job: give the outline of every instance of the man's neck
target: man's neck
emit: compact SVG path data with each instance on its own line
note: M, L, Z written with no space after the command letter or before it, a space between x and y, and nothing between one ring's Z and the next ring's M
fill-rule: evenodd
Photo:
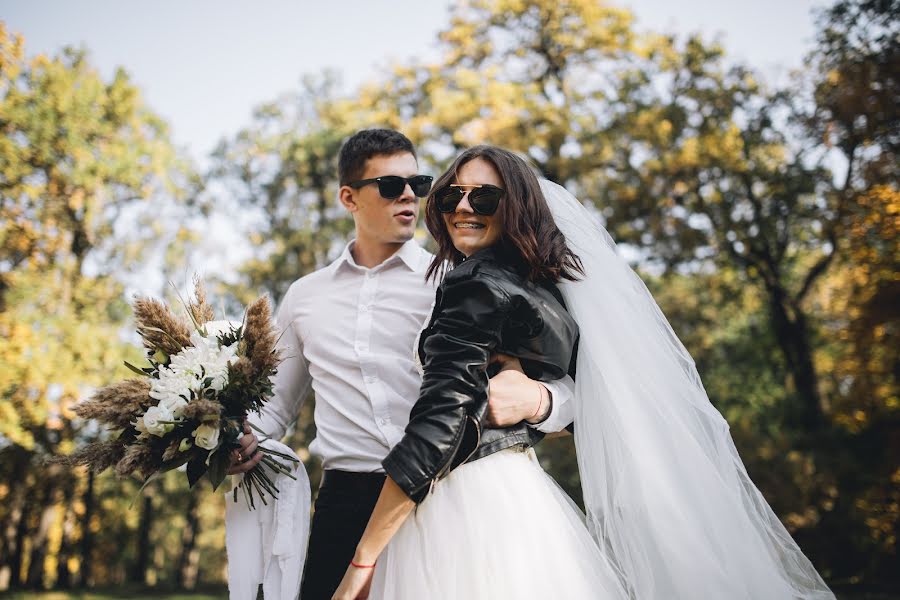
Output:
M393 255L402 247L403 243L386 243L369 241L358 236L351 249L352 256L357 265L367 268L372 268L382 263Z

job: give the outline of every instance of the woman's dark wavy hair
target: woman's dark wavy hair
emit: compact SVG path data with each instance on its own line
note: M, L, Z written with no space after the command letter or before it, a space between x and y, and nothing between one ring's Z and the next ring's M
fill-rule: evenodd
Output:
M427 227L439 247L427 271L426 280L435 275L447 261L455 267L463 261L464 255L455 248L444 220L436 205L434 194L457 180L459 170L467 163L478 157L492 164L498 173L506 191L495 215L501 227L501 234L496 246L502 255L526 278L536 283L558 283L561 279L576 280L585 273L579 257L568 248L563 235L555 223L534 171L521 157L507 150L492 145L479 145L464 151L437 180L427 198L425 217Z

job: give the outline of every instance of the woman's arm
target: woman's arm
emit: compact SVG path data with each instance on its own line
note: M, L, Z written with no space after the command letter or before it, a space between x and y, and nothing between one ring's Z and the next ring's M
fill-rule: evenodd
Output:
M504 322L510 307L510 300L505 291L483 274L459 267L448 274L441 286L438 312L424 339L424 373L419 398L412 409L404 437L394 446L382 462L383 469L405 493L416 502L422 501L435 481L447 473L464 440L469 415L473 407L483 406L487 401L488 376L487 367L491 356L499 344Z
M463 434L469 408L481 402L486 402L488 385L487 368L490 358L499 343L502 325L509 307L509 298L502 289L468 269L457 269L448 274L441 286L439 311L424 341L425 357L423 381L419 398L413 408L404 436L382 462L387 478L363 536L334 598L338 600L354 600L367 597L375 562L417 503L423 500L436 480L449 469Z
M334 600L354 600L359 597L366 597L377 558L416 505L391 478L387 477L368 524L343 579L334 596Z

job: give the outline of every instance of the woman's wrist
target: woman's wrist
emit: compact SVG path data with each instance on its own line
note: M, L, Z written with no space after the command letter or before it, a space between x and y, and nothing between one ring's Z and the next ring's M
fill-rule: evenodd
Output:
M374 566L378 558L378 554L373 552L361 545L357 547L351 562L355 565L359 565L366 566L370 565Z

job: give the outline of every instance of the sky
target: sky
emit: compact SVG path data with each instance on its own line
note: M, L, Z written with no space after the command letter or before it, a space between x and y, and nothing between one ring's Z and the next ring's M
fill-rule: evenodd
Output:
M314 2L303 0L144 0L0 0L0 18L9 30L24 35L26 55L54 54L66 46L83 46L102 75L109 80L117 67L124 67L141 90L149 107L169 122L173 141L203 168L215 144L251 123L253 108L298 88L301 77L330 69L339 73L346 91L376 76L393 62L437 55L436 36L448 24L450 2L443 0L333 0ZM632 9L637 18L637 29L685 34L699 32L722 43L728 55L760 70L771 80L785 79L789 70L800 66L815 36L811 10L823 0L611 0L613 4ZM252 249L239 229L242 219L223 203L205 227L202 244L185 259L183 283L187 286L192 272L216 275L234 283L238 266L251 256ZM129 292L153 293L167 285L160 269L148 267L124 277Z
M332 69L339 73L347 90L375 76L392 62L435 54L436 35L448 22L449 2L431 0L330 0L326 2L275 0L157 0L141 3L129 0L0 0L0 18L10 30L25 35L26 53L55 53L68 44L88 48L92 61L107 78L122 65L142 90L148 105L170 123L175 142L201 163L219 140L250 122L253 108L296 88L302 76ZM814 35L811 8L822 5L821 0L619 0L614 3L635 11L639 29L663 30L682 34L697 32L719 39L732 57L752 65L772 79L784 77L789 69L799 67Z

